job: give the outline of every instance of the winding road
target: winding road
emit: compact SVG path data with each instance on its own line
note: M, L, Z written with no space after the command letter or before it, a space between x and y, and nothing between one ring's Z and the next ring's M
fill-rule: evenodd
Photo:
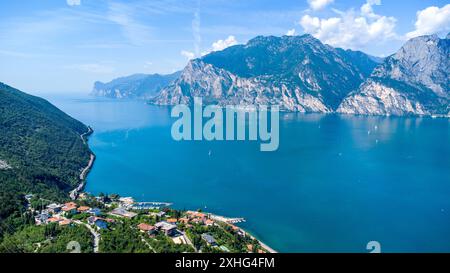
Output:
M100 234L97 232L96 232L94 228L89 225L78 220L75 220L77 221L73 221L77 224L86 226L94 237L94 253L98 253L99 251Z

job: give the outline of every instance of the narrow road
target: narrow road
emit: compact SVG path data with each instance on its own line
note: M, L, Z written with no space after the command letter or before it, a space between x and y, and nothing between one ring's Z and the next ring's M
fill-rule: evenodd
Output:
M83 189L85 184L84 181L90 169L91 169L95 159L95 155L91 153L90 158L90 159L87 166L81 171L79 178L81 182L75 189L71 191L69 195L72 200L76 200L77 197L79 192ZM93 133L92 127L88 127L88 132L81 134L80 136L84 144L87 145L87 140L85 136L89 135Z
M87 145L87 141L85 137L87 135L89 135L93 133L93 131L91 127L88 127L88 132L81 134L80 136L84 144Z
M95 155L91 153L89 162L88 164L82 171L80 175L80 180L84 180L86 177L87 172L89 171L93 164L95 159Z
M95 155L94 154L90 154L90 159L87 166L84 168L80 174L79 179L80 177L81 182L78 186L78 187L71 191L70 193L70 197L73 201L74 200L77 198L78 194L83 188L85 183L84 182L85 179L87 174L92 167L93 164L95 159Z
M99 251L100 234L95 231L94 228L89 225L78 220L74 221L74 222L80 225L82 225L86 226L94 237L94 253L98 253Z

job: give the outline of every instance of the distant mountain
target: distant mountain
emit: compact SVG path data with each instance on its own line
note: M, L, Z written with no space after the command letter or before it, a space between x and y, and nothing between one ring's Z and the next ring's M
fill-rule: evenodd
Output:
M155 74L151 75L143 74L137 74L126 77L119 78L107 83L95 82L92 95L112 98L128 98L149 99L153 97L163 88L167 86L177 78L178 78L181 73L177 72L172 74L166 75Z
M68 192L78 184L80 172L88 163L91 152L79 135L88 132L88 128L80 122L72 118L45 100L22 92L0 82L0 230L0 238L3 232L4 222L8 217L19 210L23 204L23 194L34 193L46 198L52 198L57 201L68 197Z
M361 52L338 49L325 45L310 35L299 36L267 37L260 36L251 40L245 45L237 45L218 52L211 53L201 58L190 61L177 80L165 88L154 98L149 102L161 105L171 105L181 103L192 103L194 96L202 97L206 103L215 103L220 105L235 104L257 104L280 105L281 110L307 112L334 112L344 98L364 81L378 64L374 58Z
M391 115L450 115L450 79L449 75L450 67L450 44L449 35L442 39L435 35L429 35L411 39L395 54L385 59L383 63L376 68L368 79L362 84L358 90L352 93L343 101L338 110L339 113L360 114Z

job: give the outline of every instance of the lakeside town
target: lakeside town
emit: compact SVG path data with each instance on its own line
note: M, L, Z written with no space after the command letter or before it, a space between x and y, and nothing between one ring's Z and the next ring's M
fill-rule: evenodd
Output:
M44 234L43 242L33 242L28 247L30 251L37 252L46 251L45 244L52 244L52 240L57 239L45 235L51 233L47 230L57 230L61 232L69 230L83 230L84 237L89 237L81 240L84 244L79 252L103 252L170 253L274 253L275 251L236 225L236 223L246 221L242 218L229 218L200 211L184 211L170 208L171 203L157 202L136 202L132 197L121 197L116 194L94 196L84 192L79 194L78 199L65 203L59 203L40 198L31 194L26 196L28 212L32 217L35 226L29 229L36 233L36 229ZM64 252L73 252L72 248L66 248ZM72 239L68 238L66 243L70 243Z

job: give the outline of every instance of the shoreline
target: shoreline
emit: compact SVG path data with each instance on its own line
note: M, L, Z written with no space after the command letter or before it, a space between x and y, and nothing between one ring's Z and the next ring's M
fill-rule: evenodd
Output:
M93 165L96 158L95 154L91 152L89 161L87 166L81 171L79 178L81 182L75 189L70 192L70 198L75 201L78 197L78 196L83 190L85 186L85 181L89 172L92 168ZM248 236L252 239L258 241L261 247L265 249L268 253L278 253L277 251L270 247L266 244L241 227L236 226L240 231ZM209 215L218 220L228 224L234 224L232 222L228 222L228 220L237 220L235 223L241 222L246 220L243 218L231 218L211 213L205 212ZM80 135L82 140L85 145L88 145L88 141L85 137L90 135L94 132L92 128L88 125L88 131ZM166 203L168 204L172 205L174 203ZM142 202L136 202L139 203L144 203ZM159 202L162 203L164 202Z
M235 224L233 223L234 219L239 221L234 223L244 222L247 221L243 218L231 218L211 213L206 212L210 217L211 218L217 221L220 221L229 224ZM239 231L247 235L252 239L258 241L258 242L261 246L263 248L270 253L278 253L277 251L270 247L266 244L247 231L241 227L234 225L232 225L239 229Z
M79 194L83 189L85 186L85 181L89 172L92 168L93 165L96 158L95 154L91 151L90 156L90 158L88 164L85 168L83 168L79 176L79 179L81 182L76 188L71 191L70 191L69 195L72 200L76 200ZM88 146L88 144L86 136L87 136L91 135L94 131L93 130L89 125L88 127L88 131L80 135L80 137L82 140L84 144Z

